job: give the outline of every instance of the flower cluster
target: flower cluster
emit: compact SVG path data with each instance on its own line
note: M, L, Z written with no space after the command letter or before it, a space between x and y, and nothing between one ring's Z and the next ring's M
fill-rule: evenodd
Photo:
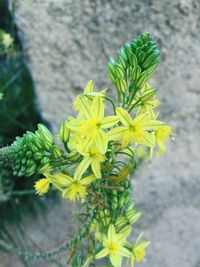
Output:
M14 41L13 37L8 33L7 34L4 30L0 29L0 56L6 56L4 55L11 56L9 55L13 54L14 46L13 48Z
M142 215L131 202L131 174L135 169L137 161L136 154L138 147L144 148L152 159L155 151L160 156L166 149L165 144L172 134L172 128L164 122L158 119L159 115L157 108L160 104L156 96L156 89L149 84L149 80L158 65L159 59L159 52L150 34L145 33L140 35L138 39L134 40L129 44L125 44L119 51L117 60L110 59L108 65L108 75L117 89L118 103L109 97L106 89L95 93L93 81L89 81L82 94L78 96L74 102L74 109L77 113L76 117L68 117L66 121L62 123L58 137L64 146L60 149L54 142L50 132L41 124L36 134L28 133L23 138L18 139L11 148L10 155L14 150L12 162L14 162L13 169L26 175L26 169L30 175L35 171L42 172L43 176L35 185L36 192L40 195L47 193L51 186L60 191L63 198L67 198L71 201L81 201L82 208L86 210L86 217L95 211L88 235L87 256L85 250L73 249L73 257L71 257L71 266L89 266L92 262L102 258L108 258L113 267L121 267L124 258L130 261L131 266L143 260L145 256L145 248L149 245L148 241L140 242L140 236L134 244L129 243L127 239L131 232L132 226ZM23 160L15 157L18 154L23 156ZM33 164L27 168L31 158Z

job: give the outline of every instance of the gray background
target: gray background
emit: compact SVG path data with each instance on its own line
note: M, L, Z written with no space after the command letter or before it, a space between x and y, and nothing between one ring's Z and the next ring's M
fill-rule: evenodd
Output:
M200 0L134 0L114 0L110 1L84 0L17 0L13 10L23 45L26 61L34 79L38 100L42 114L53 126L54 132L57 133L59 124L66 116L72 112L72 100L76 94L80 93L83 87L89 79L93 79L99 89L112 86L107 79L105 66L109 55L115 56L117 50L125 41L129 41L143 31L150 31L155 37L161 51L161 63L151 83L159 88L158 94L162 104L161 109L161 118L172 125L178 140L169 144L167 153L162 158L155 158L153 162L145 164L133 177L134 192L133 197L144 214L137 226L136 232L144 230L145 236L153 242L148 250L146 261L139 266L160 267L200 267L199 251L200 247L200 214L199 210L200 196L199 156L200 146L199 138L200 126L199 114L200 106L199 70L200 62ZM25 229L42 248L50 248L63 238L69 230L70 224L66 222L69 215L68 202L61 205L53 206L46 219L40 219L38 224L25 221ZM18 267L17 262L11 263L5 255L0 264L1 267L12 266ZM50 265L45 262L32 265L44 267Z

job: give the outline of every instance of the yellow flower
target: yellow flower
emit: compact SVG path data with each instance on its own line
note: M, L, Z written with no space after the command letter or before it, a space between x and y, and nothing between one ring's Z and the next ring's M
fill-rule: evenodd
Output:
M107 133L103 130L110 127L111 127L116 124L119 120L120 119L116 116L112 116L104 117L104 106L102 100L100 96L95 96L91 104L88 104L88 102L87 98L82 96L81 98L80 96L80 101L81 111L85 119L84 120L81 116L81 119L79 118L72 120L68 123L68 127L73 131L77 132L78 133L85 139L85 143L87 143L87 148L92 146L94 144L103 155L106 152L108 143L108 138Z
M115 228L113 224L112 223L109 227L108 231L107 236L103 235L104 234L98 233L96 234L96 238L102 243L103 247L103 249L97 254L95 258L98 259L105 257L108 255L113 266L116 267L121 267L123 257L130 257L130 251L126 248L124 247L126 240L127 237L130 233L130 227L126 228L123 232L117 234L115 230Z
M156 144L157 144L159 148L158 155L159 155L163 154L166 150L166 146L165 142L170 139L170 135L172 134L172 129L169 125L165 125L161 127L156 130L155 131L155 136ZM153 149L154 148L150 149L153 150ZM150 152L153 153L153 151Z
M97 178L101 178L101 161L102 163L105 159L105 157L99 152L97 148L94 147L89 149L86 152L78 150L80 151L78 152L84 156L84 158L83 159L76 169L74 174L75 178L76 178L80 179L85 171L87 170L90 165L94 174Z
M133 119L130 115L125 109L121 108L117 108L116 111L117 115L118 115L121 122L124 126L120 126L113 129L108 133L109 137L109 140L113 140L113 141L122 139L122 147L124 148L129 144L131 143L136 144L142 144L150 147L155 145L155 137L153 133L152 135L152 131L155 130L164 125L164 123L160 121L155 120L151 120L148 113L143 113L145 114L140 115Z
M149 117L152 119L155 119L154 114L154 108L155 108L160 105L160 103L158 99L156 97L155 99L156 89L152 87L147 83L143 86L143 87L136 95L134 99L131 104L132 109L137 109L137 111L136 115L138 116L144 113L149 113Z
M84 89L84 93L82 94L89 96L97 96L95 95L104 96L105 94L107 89L104 89L99 92L93 92L94 86L93 82L91 79L87 84ZM79 110L81 109L80 100L80 95L78 95L73 103L74 110L80 111ZM88 98L87 97L88 104L90 105L92 101Z
M130 258L131 263L131 267L134 267L134 262L136 261L138 263L144 260L146 253L145 249L150 243L150 241L144 241L139 244L135 244L132 248L132 250Z
M2 44L3 44L5 48L9 48L13 43L14 41L10 34L6 33L4 33L2 37Z
M94 92L93 91L93 89L94 85L92 80L90 80L87 84L84 89L84 93ZM76 111L80 110L80 95L78 95L73 103L74 110L78 110Z
M75 179L66 174L62 173L56 173L52 175L50 173L46 173L44 174L46 178L40 179L35 185L35 190L36 188L38 195L42 195L48 191L49 189L50 183L60 191L62 192L62 196L71 200L72 201L78 200L80 199L84 199L86 195L87 187L87 186L97 179L96 178L93 174L82 179Z
M50 180L47 178L43 178L39 180L35 183L34 187L36 191L36 193L42 196L43 195L48 192L50 185Z
M143 103L141 103L141 105L139 107L137 111L137 115L139 115L147 112L148 113L150 114L150 118L153 119L154 108L155 108L160 105L160 103L158 99L154 99L154 100Z
M79 180L77 179L73 179L72 177L65 175L68 184L64 190L63 191L62 196L65 198L67 198L72 201L83 199L86 197L87 190L87 186L97 179L96 178L94 175L91 175Z

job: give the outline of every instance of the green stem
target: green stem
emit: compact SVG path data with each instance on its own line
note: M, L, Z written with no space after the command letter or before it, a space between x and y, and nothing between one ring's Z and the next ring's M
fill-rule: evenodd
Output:
M113 111L116 116L116 108L114 103L109 97L105 96L103 96L106 100L110 102L113 108Z

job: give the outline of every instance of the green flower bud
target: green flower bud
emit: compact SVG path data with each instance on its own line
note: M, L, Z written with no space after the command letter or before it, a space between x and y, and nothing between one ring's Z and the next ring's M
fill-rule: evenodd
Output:
M62 123L60 128L59 137L61 141L65 143L66 142L69 140L70 134L70 130L67 126L67 121L66 121Z
M159 63L156 63L147 69L148 77L150 78L153 74L157 68L158 64Z
M50 160L49 159L48 157L43 157L41 160L41 164L44 165L48 164Z
M142 213L140 212L135 212L135 210L131 210L133 211L130 211L127 215L128 220L130 224L133 224L141 217Z
M140 98L140 101L144 103L145 102L149 101L151 98L152 100L152 98L156 93L156 89L155 88L152 88L148 89L144 92Z
M134 67L131 71L131 84L135 84L140 76L141 72L141 68L137 65L136 64L135 69Z
M79 157L79 153L75 152L70 152L68 156L69 160L72 161L77 161L77 160L80 156Z
M34 174L37 170L37 165L35 164L33 165L29 168L27 168L26 172L26 176L30 176Z
M126 223L127 225L127 221L126 217L122 216L124 217L121 217L117 218L116 225L116 226L120 228L124 226Z
M43 144L43 140L42 140L40 135L38 134L37 133L36 137L33 142L34 142L35 146L39 149L37 150L42 150L44 145Z
M146 72L142 72L136 84L138 86L136 87L142 88L147 81L148 79L148 73Z
M33 154L31 151L28 151L26 154L27 159L28 158L32 158Z
M127 58L128 58L129 61L130 59L131 58L133 54L132 49L130 44L126 43L124 46L124 50Z
M7 162L12 166L13 172L17 173L17 175L22 176L29 176L43 167L49 165L50 159L54 160L60 153L56 147L57 152L52 152L54 145L52 136L48 129L44 126L40 124L38 129L35 134L31 132L27 131L22 137L17 137L11 146L6 148L1 151L6 153L6 158ZM55 158L54 154L58 154Z
M35 163L36 162L32 159L28 159L27 162L27 166L30 167L34 165Z
M107 72L108 70L108 75L110 79L114 84L116 80L116 78L115 65L116 63L114 59L112 58L111 57L108 63Z
M136 55L132 54L132 55L129 60L130 62L131 67L135 67L138 63L138 61Z
M124 93L126 91L127 85L125 80L123 79L116 79L116 83L117 89L118 91Z
M34 152L32 153L39 151L39 149L35 144L31 143L30 145L30 149Z
M123 68L124 67L119 64L115 64L115 67L116 79L123 79L125 74L125 72Z
M40 134L46 139L44 140L48 140L48 142L53 144L53 137L51 133L47 128L47 127L42 124L38 124L38 132L42 133Z
M41 152L37 152L34 154L34 158L37 160L43 159L42 158L44 155L45 154Z
M52 170L52 166L48 165L50 164L45 164L47 165L42 166L39 168L37 170L38 173L43 173L50 172Z
M54 158L59 158L62 154L62 150L57 146L55 145L53 148L53 155L56 157Z
M127 64L127 60L124 50L124 48L121 48L120 52L118 54L118 58L117 56L118 62L123 68L125 71Z
M138 60L141 64L145 61L146 57L146 56L145 52L141 51L138 53Z
M44 140L43 138L43 147L47 150L51 150L52 146L53 148L53 143L51 142L48 141L50 140Z
M142 67L145 69L147 69L153 65L156 64L158 64L160 56L160 52L158 51L156 51L156 52L148 56L144 62L142 63Z

